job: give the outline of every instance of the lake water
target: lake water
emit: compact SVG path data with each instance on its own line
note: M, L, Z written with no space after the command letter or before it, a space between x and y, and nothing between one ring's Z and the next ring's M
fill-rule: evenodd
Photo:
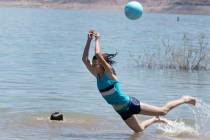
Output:
M151 52L162 45L160 40L168 39L175 45L181 44L183 33L189 33L194 40L201 33L205 33L207 42L210 42L210 16L192 15L154 14L145 13L140 20L132 21L128 20L121 11L70 10L66 9L28 8L8 8L0 7L0 14L0 117L0 133L1 139L8 140L16 140L23 139L28 140L47 139L52 140L83 139L94 140L98 139L103 140L155 140L159 139L164 140L189 139L201 140L210 139L210 111L209 107L210 95L210 71L190 72L177 70L161 69L162 70L136 67L130 58L131 54L143 54L145 50ZM116 59L118 63L115 66L123 91L130 96L134 96L143 102L161 106L167 101L181 97L183 95L189 95L197 97L199 101L196 108L185 105L179 107L170 112L166 117L178 122L170 126L162 125L153 125L140 134L134 134L124 123L111 107L107 105L97 90L96 85L96 80L86 69L81 60L84 47L86 41L87 33L91 29L95 29L101 33L101 46L105 52L114 52L117 50L119 53ZM64 122L55 122L49 121L50 113L57 111L64 113ZM149 117L139 115L141 121ZM94 43L92 49L90 55L93 55ZM178 16L180 17L180 21L176 22Z

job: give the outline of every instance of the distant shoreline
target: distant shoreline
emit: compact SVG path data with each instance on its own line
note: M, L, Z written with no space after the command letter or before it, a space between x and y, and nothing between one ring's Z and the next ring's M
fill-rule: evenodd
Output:
M90 4L72 3L65 3L51 2L45 3L41 2L37 2L19 1L12 1L8 2L4 1L0 1L0 7L28 7L47 8L51 8L70 9L86 9L105 10L122 10L124 6L125 5L119 5L101 4ZM181 5L177 6L168 5L164 6L158 6L160 7L154 6L144 6L144 10L149 13L163 13L184 14L193 14L206 15L210 15L210 7L209 5L205 6L197 6Z

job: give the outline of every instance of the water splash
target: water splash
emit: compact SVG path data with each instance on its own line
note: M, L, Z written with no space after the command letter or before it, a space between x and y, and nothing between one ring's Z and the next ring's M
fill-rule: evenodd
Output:
M193 113L193 118L192 123L187 123L187 120L181 120L171 121L167 124L161 124L157 125L158 132L159 132L164 135L168 136L177 137L196 137L209 138L210 136L210 105L209 105L201 100L198 99L195 107L194 108L190 107Z
M179 121L175 120L177 121L172 121L167 124L160 124L156 127L158 127L158 131L162 134L167 136L178 137L194 137L199 136L199 132L196 129L189 125L185 125L187 124L183 121Z
M209 127L210 123L210 105L206 103L199 99L198 98L196 108L193 109L192 107L192 109L194 117L195 123L195 127L198 132L202 135L206 136L210 134L210 125Z

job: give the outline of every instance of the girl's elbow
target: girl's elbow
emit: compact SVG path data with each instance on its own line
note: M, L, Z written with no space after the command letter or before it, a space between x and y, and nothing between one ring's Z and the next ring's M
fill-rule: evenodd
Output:
M86 59L82 57L82 61L84 62L85 60Z
M83 57L82 60L85 64L87 62L87 58L85 57Z

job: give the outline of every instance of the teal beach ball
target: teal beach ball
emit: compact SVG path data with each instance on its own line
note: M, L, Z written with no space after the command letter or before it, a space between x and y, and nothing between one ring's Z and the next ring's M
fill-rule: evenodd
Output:
M139 2L135 1L130 1L132 2L129 2L125 5L124 10L126 17L132 20L135 20L141 17L143 13L143 7Z

